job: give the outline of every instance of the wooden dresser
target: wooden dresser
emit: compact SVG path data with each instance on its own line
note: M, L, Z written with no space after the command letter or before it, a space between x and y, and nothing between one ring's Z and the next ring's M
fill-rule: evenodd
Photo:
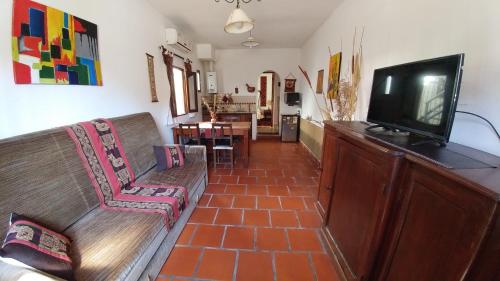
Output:
M445 149L431 144L417 147L409 145L411 137L391 136L379 137L365 130L367 125L357 122L326 122L323 146L322 171L318 193L318 208L324 219L323 236L345 280L417 281L500 280L500 168L500 158L457 144L449 144ZM441 159L454 168L446 167L434 160Z

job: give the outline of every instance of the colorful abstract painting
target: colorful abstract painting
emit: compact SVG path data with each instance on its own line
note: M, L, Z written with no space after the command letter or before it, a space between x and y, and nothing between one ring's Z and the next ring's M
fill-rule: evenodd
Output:
M102 85L102 78L98 47L98 38L97 25L56 9L28 0L14 0L12 42L14 75L16 84L56 84L79 85Z
M339 87L340 73L342 57L342 53L340 52L335 54L330 57L329 68L328 84L328 88L327 97L330 99L336 99L338 92Z

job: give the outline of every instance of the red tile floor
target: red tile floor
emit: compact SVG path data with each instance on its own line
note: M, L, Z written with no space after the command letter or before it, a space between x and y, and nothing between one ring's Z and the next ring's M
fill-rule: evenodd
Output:
M262 140L252 144L249 168L209 168L209 184L205 192L158 277L157 281L170 280L299 280L340 280L319 236L320 218L314 206L316 187L318 183L319 170L306 150L298 144L283 143L271 140Z

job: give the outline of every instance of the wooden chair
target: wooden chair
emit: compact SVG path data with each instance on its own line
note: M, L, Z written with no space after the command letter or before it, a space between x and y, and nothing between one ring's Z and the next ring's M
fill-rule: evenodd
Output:
M201 136L200 131L199 124L195 123L197 124L179 124L180 133L177 138L179 138L178 143L182 145L200 145L201 143Z
M226 153L227 151L230 155L231 167L232 169L234 166L234 154L233 137L233 133L232 124L220 123L213 123L211 130L212 144L214 167L217 167L217 164L224 164L227 162L220 162L221 158L221 153Z

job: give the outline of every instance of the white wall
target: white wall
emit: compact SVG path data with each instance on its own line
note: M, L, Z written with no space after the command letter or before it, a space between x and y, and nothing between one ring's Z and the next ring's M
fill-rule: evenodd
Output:
M315 85L317 71L325 68L325 78L328 71L328 45L335 52L339 51L343 41L344 61L343 72L351 55L352 38L355 26L365 27L363 77L356 119L365 120L369 103L373 70L377 68L418 60L463 52L466 54L463 79L458 109L475 112L488 118L500 129L500 99L500 2L496 0L417 0L346 0L334 11L330 17L305 44L301 51L301 63L309 73ZM500 143L491 129L480 120L457 114L451 137L452 141L500 155ZM317 120L321 119L311 95L303 95L307 97L303 104L304 115L312 115ZM307 90L302 82L303 93Z
M215 67L218 77L218 90L222 93L234 93L235 87L238 87L241 94L247 94L246 82L252 86L256 86L260 75L265 71L275 71L279 76L281 82L280 99L280 114L293 114L297 112L297 107L290 107L285 104L284 93L284 80L290 72L298 79L300 71L298 67L300 56L300 49L262 49L256 48L254 49L226 49L216 50L216 60Z
M0 138L3 138L91 119L99 117L112 117L141 112L152 112L165 141L171 142L171 131L167 126L168 122L172 123L168 101L170 92L165 68L158 48L164 40L164 28L174 25L153 9L147 1L139 0L88 0L84 1L72 0L37 0L39 2L64 11L92 22L98 25L100 54L104 87L86 86L44 85L15 85L13 76L11 47L12 0L0 2ZM146 59L145 52L155 55L155 73L159 103L151 103ZM195 59L194 70L199 69L199 62Z

